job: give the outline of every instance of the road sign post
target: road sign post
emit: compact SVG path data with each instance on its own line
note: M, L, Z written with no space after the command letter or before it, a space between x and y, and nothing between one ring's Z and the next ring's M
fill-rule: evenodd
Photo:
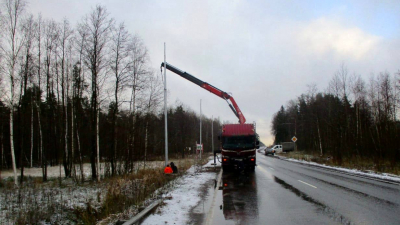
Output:
M200 153L200 155L203 151L203 144L196 144L196 153Z
M296 136L293 136L291 140L293 141L295 146L294 147L295 149L293 150L297 151L297 146L296 141L298 140Z

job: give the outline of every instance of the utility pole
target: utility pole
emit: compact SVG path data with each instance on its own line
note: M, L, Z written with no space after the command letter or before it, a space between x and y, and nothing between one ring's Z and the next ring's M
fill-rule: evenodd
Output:
M200 154L200 161L202 158L202 152L203 148L202 141L202 113L201 102L201 98L200 100L200 143L201 147Z
M166 44L164 41L164 110L165 128L165 166L169 165L168 164L168 137L167 120L167 90L166 73Z
M211 128L212 138L212 150L214 158L214 165L216 165L216 162L214 148L214 142L213 127L214 119L213 118L213 114L212 117L212 124Z

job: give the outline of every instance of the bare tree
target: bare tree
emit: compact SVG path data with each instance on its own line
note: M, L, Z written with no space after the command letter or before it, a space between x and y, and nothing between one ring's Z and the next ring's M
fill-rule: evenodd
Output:
M333 78L329 81L328 88L327 92L337 97L339 97L341 92L341 85L340 78L338 74L334 74Z
M148 69L147 65L148 61L148 51L144 44L142 40L139 36L135 35L132 39L130 46L130 52L129 52L131 60L130 81L130 86L132 87L131 98L131 104L130 109L133 113L135 110L138 93L144 88L144 84L146 79L146 75L148 75Z
M104 69L107 64L106 53L107 55L107 45L109 41L111 29L113 25L113 19L110 19L107 10L103 7L98 5L91 13L84 18L80 25L82 29L87 31L88 35L85 42L83 53L84 62L91 72L91 106L92 110L91 115L92 138L91 143L92 153L91 157L92 175L92 179L101 179L95 171L99 171L99 151L98 138L99 94L99 83L105 75L105 71ZM97 170L96 169L96 155L97 157Z
M15 183L17 186L17 179L15 158L14 145L14 131L13 127L14 117L15 91L16 69L17 69L18 59L21 53L22 48L25 38L19 31L20 21L23 14L26 3L22 0L4 0L3 3L6 10L5 15L5 19L3 33L7 43L1 47L2 53L5 59L6 65L6 72L9 79L10 90L9 91L9 99L8 103L10 110L10 140L11 152Z
M20 75L20 88L21 86L19 105L18 103L19 112L26 111L28 106L26 102L22 102L22 96L25 96L27 94L28 82L31 83L33 77L35 66L34 68L33 52L34 48L35 32L36 26L33 15L29 15L26 19L22 21L21 26L22 30L22 34L25 38L25 41L23 45L23 50L24 56L22 56L22 61ZM30 107L31 111L30 128L30 165L32 168L33 154L33 95L33 87L30 94ZM22 131L20 135L23 136L19 142L20 146L20 159L21 183L22 185L24 174L24 163L23 156L25 155L24 148L27 138L24 138L29 135ZM25 117L20 112L19 119L21 125L27 124Z
M157 108L161 103L163 99L163 89L162 82L159 77L154 75L154 73L149 76L147 83L148 84L146 92L147 94L147 99L145 103L146 115L145 137L145 142L144 163L144 169L146 169L147 152L148 148L148 130L149 118L150 114L155 113L155 112Z
M364 80L359 76L354 75L352 79L352 91L354 98L355 115L356 119L356 134L355 138L356 138L355 142L357 154L359 155L359 151L360 143L362 142L363 138L363 129L361 129L361 122L362 124L360 112L361 110L365 110L366 106L366 101L365 97L367 93Z
M83 98L84 82L85 78L84 74L83 59L84 47L86 43L86 40L89 34L82 26L78 26L77 32L78 32L75 43L76 44L75 48L78 53L78 62L74 65L73 80L73 97L76 101L76 104L79 108L81 105L81 99ZM80 172L81 180L83 183L84 179L83 156L81 149L81 143L79 129L79 122L77 119L75 120L76 115L75 112L72 117L75 121L74 126L76 123L76 128L77 148L79 156ZM73 112L75 109L73 106ZM75 102L74 105L75 107Z
M69 87L69 74L66 67L68 66L66 61L67 57L68 51L71 47L71 39L73 32L71 28L67 19L64 20L61 26L61 30L59 38L60 49L61 67L61 79L62 99L62 103L64 114L65 123L64 124L64 154L63 161L65 174L66 178L71 176L71 170L70 157L68 153L69 152L68 143L69 143L68 138L68 109Z
M111 70L114 76L114 104L112 104L112 138L111 149L112 151L110 155L111 161L111 167L112 175L115 175L117 165L117 131L116 126L119 109L120 102L119 101L119 96L125 85L127 84L131 67L131 63L129 60L129 48L130 36L122 22L116 29L113 29L111 45L111 57L110 64Z
M48 147L52 142L56 143L56 140L54 140L56 137L55 133L57 129L55 119L56 118L53 100L54 94L54 83L53 70L55 70L58 75L57 67L57 63L52 62L57 61L56 50L56 46L59 32L58 27L56 22L52 20L44 22L44 36L45 58L44 63L46 79L46 95L47 103L50 103L50 107L51 113L49 111L47 114L47 122L50 123L48 127L53 126L53 128L47 130L48 133L46 142ZM47 159L46 157L47 153L46 148L41 148L41 161L42 167L43 181L47 181ZM55 143L51 148L56 148ZM58 84L57 87L58 90Z
M394 84L394 88L395 94L394 92L395 102L395 119L396 121L398 117L397 113L398 115L399 110L396 110L400 108L400 71L398 71L395 75Z
M42 26L43 24L42 19L40 13L39 15L36 23L37 29L36 29L37 47L37 53L38 51L37 60L38 58L37 67L37 83L39 92L37 96L39 97L35 100L35 105L37 110L37 114L39 130L39 135L38 160L40 161L40 165L42 165L42 161L43 141L42 129L41 116L41 110L39 105L38 102L41 102L41 59L42 55L41 57L42 50L41 52L42 31Z

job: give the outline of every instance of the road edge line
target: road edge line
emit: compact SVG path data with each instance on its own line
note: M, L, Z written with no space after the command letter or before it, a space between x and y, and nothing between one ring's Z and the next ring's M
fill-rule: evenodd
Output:
M206 223L204 224L209 225L211 221L212 216L213 218L213 213L215 205L216 197L218 191L221 184L222 172L222 167L220 171L217 180L218 178L217 184L215 188L213 196L213 200L211 206L207 215Z

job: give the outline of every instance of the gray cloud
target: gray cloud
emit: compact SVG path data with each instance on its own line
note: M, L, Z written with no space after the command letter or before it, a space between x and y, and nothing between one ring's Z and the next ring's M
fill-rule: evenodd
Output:
M149 50L153 68L158 68L163 59L163 43L167 42L167 61L172 64L225 91L231 92L249 122L256 121L258 130L263 141L267 143L273 142L270 133L270 123L272 115L283 105L307 90L306 84L317 83L319 90L324 90L331 77L344 61L350 71L361 75L366 79L372 74L387 70L391 74L400 69L398 64L400 43L398 35L389 39L366 24L380 13L376 8L387 9L389 15L399 18L399 11L394 11L392 1L380 2L351 1L351 7L343 3L332 6L316 5L316 2L280 1L280 3L265 1L154 1L65 1L58 0L48 1L30 0L30 11L35 14L41 11L44 17L53 18L59 21L64 17L75 23L95 5L99 3L107 7L112 17L119 21L125 21L129 30L141 36ZM175 104L177 99L198 112L199 100L203 99L203 112L208 116L220 117L223 121L228 120L233 122L238 121L224 101L181 78L168 72L169 104ZM400 32L398 27L394 32Z

